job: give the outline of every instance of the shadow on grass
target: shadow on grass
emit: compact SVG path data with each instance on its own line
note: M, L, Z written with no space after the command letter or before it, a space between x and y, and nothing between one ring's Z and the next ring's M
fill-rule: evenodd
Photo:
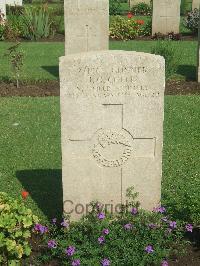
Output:
M186 81L195 81L196 79L196 67L193 65L181 65L178 67L177 74L183 75L181 76L185 76Z
M200 228L196 227L197 228L194 228L192 233L188 232L186 234L186 239L188 239L197 250L198 251L200 251Z
M52 75L56 77L57 79L59 76L59 66L57 65L55 66L41 66L41 68L48 72Z
M35 170L28 170L16 171L16 175L18 179L21 183L25 190L29 192L32 198L36 203L37 205L48 218L50 220L56 216L60 220L63 212L63 204L62 181L62 177L61 170L57 169L37 169Z

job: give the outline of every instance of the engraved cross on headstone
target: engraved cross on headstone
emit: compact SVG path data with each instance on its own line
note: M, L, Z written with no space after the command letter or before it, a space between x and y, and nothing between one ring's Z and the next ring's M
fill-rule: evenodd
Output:
M124 178L123 174L123 170L126 166L127 163L130 163L137 158L150 158L154 159L155 153L156 138L152 136L148 137L137 137L131 132L127 130L124 124L124 120L125 112L123 104L102 104L102 123L101 127L95 132L88 136L84 139L76 139L70 138L69 140L75 145L82 146L83 144L89 146L90 152L84 159L89 160L93 160L96 165L101 168L113 168L118 169L118 173L121 177L121 189L122 187L122 183ZM122 200L122 188L121 190L121 202Z

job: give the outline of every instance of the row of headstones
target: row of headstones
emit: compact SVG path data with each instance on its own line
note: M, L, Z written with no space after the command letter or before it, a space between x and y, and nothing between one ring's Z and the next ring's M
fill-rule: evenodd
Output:
M159 33L166 34L171 33L169 32L179 33L180 21L180 14L181 0L153 0L153 8L152 29L152 35L159 32ZM130 6L140 2L150 3L150 0L130 0ZM198 8L199 8L200 4L200 0L193 0L192 7L193 9Z
M161 192L162 160L163 126L165 75L165 65L163 57L145 53L140 53L129 51L109 51L109 0L65 0L65 56L60 58L60 90L61 112L62 152L62 172L64 209L66 214L70 214L74 220L87 211L87 206L91 201L98 200L111 211L119 211L119 205L126 201L126 189L134 185L135 190L139 192L139 199L143 208L151 210L160 204Z
M169 32L179 33L180 19L180 10L181 0L153 0L153 9L152 30L152 35L159 32L159 33L166 34L171 33ZM22 5L22 0L2 0L1 2L2 8L0 5L0 8L5 15L5 3L7 4L14 5L12 4ZM200 0L193 0L193 6L199 8L200 2ZM71 10L69 6L67 13L70 14ZM147 3L150 0L146 0ZM84 19L82 15L81 17ZM98 10L95 11L99 12Z
M13 5L22 6L22 0L0 0L0 9L1 13L3 13L6 17L6 4L8 5L15 6Z
M74 12L74 4L70 2L72 4L65 5L65 38L66 53L73 53L77 51L85 51L89 50L102 49L107 48L107 39L100 37L105 35L107 32L108 18L104 11L97 7L95 0L92 8L97 12L95 14L88 12L87 3L83 9L78 9ZM177 33L179 32L180 16L180 4L181 0L153 0L154 2L153 8L152 31L153 35L159 32L165 34L172 32ZM84 42L85 47L82 42L83 38L89 38L90 41ZM97 19L100 23L94 23ZM108 1L103 0L102 4L103 5L103 2L107 2ZM81 4L81 1L76 2Z

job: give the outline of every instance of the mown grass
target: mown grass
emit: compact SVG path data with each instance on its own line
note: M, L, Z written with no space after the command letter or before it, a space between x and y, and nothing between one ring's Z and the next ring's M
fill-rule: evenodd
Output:
M0 191L5 191L14 197L19 197L22 189L29 191L30 195L26 204L37 214L43 219L51 218L60 214L62 209L61 161L60 134L60 120L59 97L33 98L0 98L0 130L1 134L0 143ZM165 101L164 146L163 163L162 201L168 208L175 218L190 220L200 221L199 211L200 207L200 181L199 176L200 162L198 154L200 149L200 143L199 138L200 126L199 122L200 116L200 96L166 96Z
M35 42L24 42L21 46L25 53L25 57L23 70L21 75L21 79L30 81L45 80L54 80L58 79L59 75L59 70L58 66L59 62L59 57L64 55L64 43L56 42L51 43L41 42L43 43ZM179 41L177 42L173 41L168 44L175 47L176 56L179 62L177 71L174 74L175 77L179 79L194 80L196 75L197 53L197 41ZM110 50L129 50L147 52L147 53L151 52L152 47L156 44L156 41L110 41ZM5 52L13 43L0 42L0 80L7 80L12 78L12 74L10 66L7 58L3 56Z
M62 196L61 191L61 170L60 133L59 98L49 97L51 98L0 98L0 129L1 133L0 142L0 191L5 191L14 197L19 197L22 188L30 192L31 196L28 200L27 205L36 213L43 218L47 215L52 217L58 213L61 209Z

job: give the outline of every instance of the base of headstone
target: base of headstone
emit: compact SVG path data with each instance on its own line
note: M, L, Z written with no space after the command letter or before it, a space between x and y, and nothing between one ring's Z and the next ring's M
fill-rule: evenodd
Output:
M171 32L175 33L175 34L179 33L180 21L180 10L181 0L153 0L153 8L152 29L152 36L156 33L167 34Z

